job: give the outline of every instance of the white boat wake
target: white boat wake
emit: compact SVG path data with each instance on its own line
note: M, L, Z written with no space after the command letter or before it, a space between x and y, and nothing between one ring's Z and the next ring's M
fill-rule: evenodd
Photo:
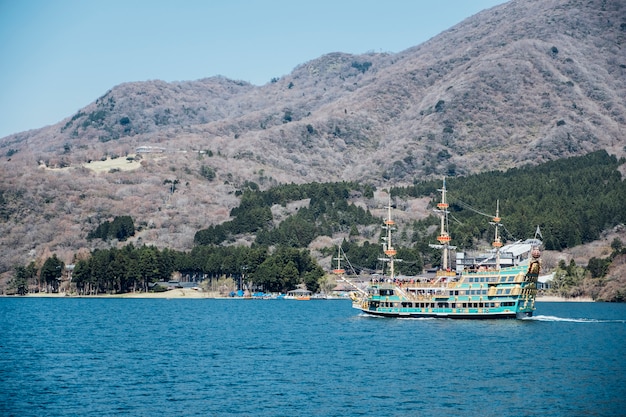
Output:
M537 321L554 322L562 322L585 323L626 323L626 320L606 320L600 319L578 318L567 318L554 316L541 315L537 316L525 318L523 320Z

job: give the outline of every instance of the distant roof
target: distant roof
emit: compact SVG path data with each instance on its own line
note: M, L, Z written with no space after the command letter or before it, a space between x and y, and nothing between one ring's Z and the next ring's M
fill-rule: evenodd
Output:
M544 283L545 283L554 279L555 274L553 271L551 274L539 276L538 279L539 282Z
M304 289L296 289L288 291L288 293L295 294L310 294L311 292L311 291Z
M514 257L521 255L530 251L534 246L540 246L542 242L537 239L528 239L524 241L519 241L503 246L500 250L500 252L507 252L512 253Z

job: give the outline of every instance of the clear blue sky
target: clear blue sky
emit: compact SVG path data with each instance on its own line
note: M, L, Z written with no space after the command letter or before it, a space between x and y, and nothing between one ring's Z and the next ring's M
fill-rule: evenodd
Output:
M398 52L421 43L477 12L505 2L505 0L315 0L181 0L177 1L139 0L0 0L0 139L10 134L54 124L92 102L114 86L124 82L158 79L166 81L194 80L219 75L260 85L287 74L296 66L330 52L362 53L370 51Z

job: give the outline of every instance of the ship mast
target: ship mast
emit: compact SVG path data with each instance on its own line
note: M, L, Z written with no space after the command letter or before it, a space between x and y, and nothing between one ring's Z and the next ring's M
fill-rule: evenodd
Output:
M441 245L430 245L431 247L440 248L442 249L442 268L445 272L451 267L449 259L450 255L450 244L451 238L447 229L448 221L448 205L446 197L446 187L445 176L443 179L443 188L438 190L441 192L441 202L437 204L437 212L440 213L441 222L440 235L436 238Z
M388 210L388 214L387 218L384 222L383 229L386 229L387 233L385 238L385 242L383 245L383 250L385 254L388 258L384 261L388 261L390 266L390 276L392 279L395 275L394 266L394 258L397 253L393 246L392 241L392 229L394 229L395 223L391 217L391 197L389 193L389 200L387 208Z
M494 216L491 223L495 226L495 235L494 240L492 244L496 251L496 269L500 269L500 249L503 245L503 244L499 235L499 227L502 226L500 222L502 220L499 216L499 200L497 200L497 205L495 218Z
M342 267L341 269L341 245L338 245L338 253L336 258L333 259L337 261L337 268L333 270L333 273L337 275L342 275L346 272L345 271Z

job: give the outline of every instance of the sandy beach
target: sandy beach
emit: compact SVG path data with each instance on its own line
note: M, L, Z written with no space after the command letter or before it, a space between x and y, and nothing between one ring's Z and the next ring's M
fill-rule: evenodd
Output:
M208 292L186 288L176 289L161 292L139 292L119 294L106 294L90 295L66 294L65 292L57 293L30 293L25 296L28 297L57 298L72 297L79 298L154 298L169 299L173 298L180 299L189 298L187 299L210 298L225 298L218 293Z

